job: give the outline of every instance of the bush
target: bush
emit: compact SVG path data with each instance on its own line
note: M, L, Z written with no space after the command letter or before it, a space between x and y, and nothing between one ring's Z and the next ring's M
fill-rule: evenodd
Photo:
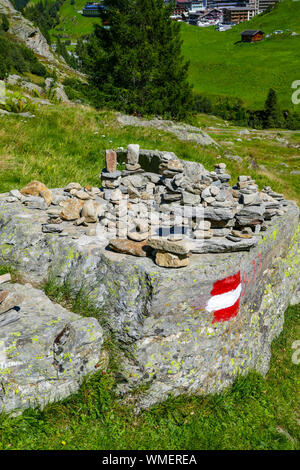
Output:
M89 84L81 82L82 81L72 78L66 78L63 83L66 93L69 99L73 101L79 100L83 103L93 105L97 107L104 105L104 101L100 93L96 88Z
M213 107L212 103L210 99L204 96L199 95L195 95L194 98L193 109L197 112L209 114L212 113L213 109Z
M274 90L270 90L267 97L264 109L260 110L248 110L242 100L234 97L226 96L212 96L208 97L204 95L194 95L193 104L193 111L208 114L213 114L235 123L241 126L249 126L257 129L280 128L285 128L295 130L300 128L300 114L293 112L287 110L283 111L278 104L276 93Z
M21 94L16 92L9 96L6 100L4 104L0 105L3 109L9 112L18 113L28 112L31 113L35 113L37 109L37 105L34 103L32 103L30 99L25 96Z
M3 62L0 61L0 80L4 80L8 75L8 70L7 65Z

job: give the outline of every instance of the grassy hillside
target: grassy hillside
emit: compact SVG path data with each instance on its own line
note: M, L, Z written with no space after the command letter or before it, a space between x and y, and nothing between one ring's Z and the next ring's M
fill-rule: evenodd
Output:
M85 17L78 11L81 11L87 2L87 0L75 0L75 2L72 6L71 0L64 0L63 4L60 9L59 13L60 17L60 22L58 26L50 31L50 35L53 39L57 33L58 34L62 35L74 42L82 35L89 34L93 32L93 25L101 22L100 18ZM26 5L29 7L34 4L39 2L41 0L32 0Z
M204 127L211 126L206 130L219 143L219 148L211 147L204 148L192 142L183 142L175 139L172 134L148 128L123 128L118 124L114 113L105 111L97 112L91 108L82 106L61 106L41 107L36 119L21 119L17 117L1 117L0 138L0 192L23 186L33 179L38 179L51 187L65 186L71 179L84 184L97 184L100 171L104 164L104 149L113 147L126 146L130 143L137 142L144 148L174 151L181 158L199 161L212 171L214 165L225 152L242 157L242 163L224 159L235 183L239 174L253 174L261 188L268 183L288 197L300 201L300 180L298 176L290 175L291 171L299 170L300 162L299 149L290 146L300 141L300 133L287 132L253 132L249 135L243 136L238 135L241 128L229 127L221 120L203 115L198 117L198 123ZM286 139L290 147L276 139L280 135Z
M185 56L190 62L190 80L196 92L214 96L218 95L242 98L251 109L262 108L270 88L274 88L278 93L280 104L285 108L297 110L291 101L292 91L291 85L293 81L300 79L300 36L291 36L290 33L265 38L261 43L253 44L245 44L240 42L240 33L245 29L262 29L267 35L276 30L289 30L300 34L300 2L295 2L291 0L282 0L271 13L257 16L249 22L235 26L232 30L224 32L217 32L214 27L203 28L182 24L183 52ZM84 17L76 11L81 11L87 0L75 0L75 4L71 6L71 0L65 0L60 10L60 24L54 29L50 31L51 36L58 34L74 42L81 36L92 32L94 23L100 23L100 19Z
M261 108L266 98L269 88L273 88L277 91L281 105L286 108L293 108L291 100L292 91L291 87L292 81L300 79L300 36L277 35L256 44L240 43L240 33L245 29L261 29L267 34L277 30L289 29L300 34L300 2L286 0L279 3L273 11L267 14L258 16L249 22L240 24L225 32L217 32L214 27L202 28L184 24L182 26L183 50L185 57L190 60L190 79L196 92L213 95L228 95L242 98L250 108Z

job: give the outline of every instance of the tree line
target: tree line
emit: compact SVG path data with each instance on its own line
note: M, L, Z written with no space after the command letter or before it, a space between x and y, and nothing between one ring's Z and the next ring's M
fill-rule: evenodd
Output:
M230 97L217 97L211 98L204 95L196 95L194 99L194 108L196 112L216 115L242 126L246 126L259 129L275 128L300 129L300 113L286 109L282 109L279 104L277 94L274 89L270 89L267 95L265 103L263 108L258 110L251 110L247 108L241 99Z

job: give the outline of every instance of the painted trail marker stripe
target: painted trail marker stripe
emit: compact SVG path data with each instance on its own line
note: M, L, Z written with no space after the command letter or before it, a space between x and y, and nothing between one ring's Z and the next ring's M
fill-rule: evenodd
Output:
M215 295L210 298L207 304L207 308L206 309L210 312L231 307L236 303L238 299L240 299L242 288L241 284L239 284L237 288L234 290L219 295Z
M222 280L215 282L212 289L211 293L211 297L208 301L205 309L209 312L214 312L214 316L213 323L218 322L222 322L227 321L237 315L239 310L240 305L240 301L242 290L241 276L240 271L233 276L230 276Z
M227 321L236 316L237 316L239 309L240 303L240 299L238 299L236 303L231 307L217 311L214 312L214 318L212 322L213 323L219 322L223 322Z
M222 280L215 282L212 289L211 294L212 296L217 295L219 295L236 289L241 282L241 278L240 271L238 273L232 276L230 276Z

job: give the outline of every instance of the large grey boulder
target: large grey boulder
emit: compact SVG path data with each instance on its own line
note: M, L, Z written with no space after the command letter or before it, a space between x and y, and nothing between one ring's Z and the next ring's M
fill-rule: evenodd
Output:
M122 362L122 375L118 388L121 397L141 385L147 386L147 393L137 396L137 407L145 407L165 399L170 395L215 393L232 384L237 376L254 369L264 374L268 371L272 340L281 332L284 321L284 313L290 302L300 302L299 210L294 202L287 202L285 214L266 222L266 231L254 234L255 243L247 251L230 253L196 254L191 257L189 266L176 271L155 265L152 259L144 257L139 258L113 252L108 248L109 240L95 232L93 236L86 236L84 227L77 227L65 221L61 225L64 230L60 233L43 233L42 225L48 222L48 217L43 211L26 207L19 202L5 202L9 194L0 195L0 263L12 266L28 280L38 282L48 278L49 274L55 275L58 283L68 279L74 292L85 292L101 312L105 314L110 328L127 351ZM219 288L232 282L232 277L237 284L234 291L215 307L219 300L214 298ZM222 310L234 307L228 318L222 318ZM228 240L228 243L237 245L241 242Z
M0 305L0 411L17 413L31 406L38 406L44 407L47 403L67 397L78 389L83 378L89 374L96 372L99 363L103 337L102 329L98 322L95 318L83 318L50 301L43 292L29 285L9 284L1 284L0 289L7 297Z
M63 103L69 103L69 100L64 89L64 87L61 83L55 82L56 81L52 78L46 78L45 83L45 91L48 92L51 90L53 98L55 98L59 101Z

